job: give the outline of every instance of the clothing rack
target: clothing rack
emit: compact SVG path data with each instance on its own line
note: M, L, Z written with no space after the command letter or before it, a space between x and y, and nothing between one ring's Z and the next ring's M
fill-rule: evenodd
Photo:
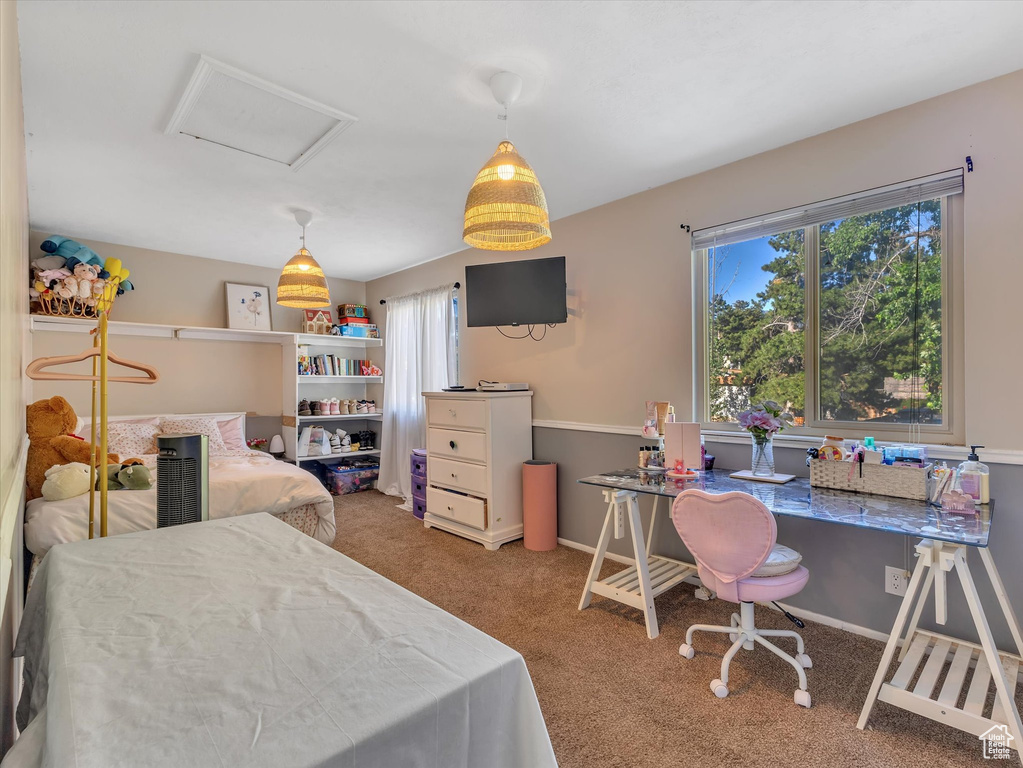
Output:
M108 386L109 382L140 384L153 384L159 380L159 372L151 366L121 358L108 349L108 317L120 283L126 279L129 273L117 259L109 259L104 267L111 275L104 286L102 295L97 299L96 310L98 318L97 328L89 333L94 334L92 347L77 355L37 358L30 363L25 374L33 380L64 381L92 381L90 452L90 474L89 539L94 538L95 509L95 496L98 456L103 460L103 470L98 474L100 502L100 537L108 536L108 477L107 466L108 432ZM92 375L52 372L48 369L92 359ZM109 362L143 372L143 376L109 376ZM97 394L99 399L100 444L96 451L96 416Z

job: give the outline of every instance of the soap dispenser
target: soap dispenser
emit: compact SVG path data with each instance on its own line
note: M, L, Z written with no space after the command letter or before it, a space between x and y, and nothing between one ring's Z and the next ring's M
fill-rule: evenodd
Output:
M989 467L980 461L976 450L985 446L970 446L971 450L966 461L960 464L958 470L960 491L969 496L978 504L985 504L990 502L989 483Z

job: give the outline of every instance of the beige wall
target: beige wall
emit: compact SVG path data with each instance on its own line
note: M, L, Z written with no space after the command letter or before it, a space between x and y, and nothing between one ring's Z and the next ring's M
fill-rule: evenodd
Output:
M462 329L462 382L468 384L480 378L529 382L535 391L534 419L631 426L641 425L643 400L669 398L683 415L692 407L692 276L689 236L678 227L682 222L700 228L958 167L972 154L976 171L966 175L962 240L966 268L963 283L966 341L953 362L965 375L966 441L1003 449L1018 447L1023 419L1007 400L1015 382L1023 380L1023 346L1011 329L1023 275L1017 224L1023 179L1023 70L854 124L556 221L551 244L517 258L567 257L570 321L551 330L543 342L506 340L493 328ZM464 279L465 264L508 260L517 256L467 250L367 283L367 300L376 309L379 298Z
M166 339L111 335L111 349L124 358L154 364L162 376L157 385L111 385L109 405L110 414L222 411L245 411L257 415L278 416L282 413L282 348L276 344ZM224 282L263 285L275 291L278 270L87 240L80 241L105 258L117 257L127 266L136 289L118 298L111 313L112 320L211 327L227 326ZM32 334L32 357L78 353L89 343L82 334L39 332ZM33 382L32 399L60 394L68 398L80 415L90 411L91 384L70 382ZM329 278L332 303L365 301L365 285L359 282ZM299 331L303 312L272 304L272 329L282 331ZM51 233L31 231L29 253L42 255L38 245ZM282 266L290 254L282 254ZM59 233L73 238L75 233Z

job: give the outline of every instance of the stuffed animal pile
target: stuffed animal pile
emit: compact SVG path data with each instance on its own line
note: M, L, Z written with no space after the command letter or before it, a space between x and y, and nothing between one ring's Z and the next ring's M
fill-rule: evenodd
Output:
M93 315L112 273L122 277L127 275L119 260L110 259L105 262L95 251L69 238L53 235L39 246L45 255L31 261L32 270L30 296L33 301L50 302L56 299L67 301L88 309ZM134 289L133 284L125 278L118 283L117 296Z

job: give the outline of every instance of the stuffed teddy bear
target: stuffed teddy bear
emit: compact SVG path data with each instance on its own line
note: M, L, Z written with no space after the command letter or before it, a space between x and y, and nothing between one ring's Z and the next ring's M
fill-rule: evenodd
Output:
M77 422L77 417L72 407L63 397L55 396L48 399L40 400L27 406L27 430L30 440L26 472L27 500L40 497L47 470L54 466L77 462L88 465L91 453L97 451L92 445L73 435ZM119 455L108 454L106 463L119 463Z
M45 471L45 478L41 490L43 498L48 501L55 501L75 497L85 493L89 490L90 468L88 464L73 462L74 463L53 466Z

